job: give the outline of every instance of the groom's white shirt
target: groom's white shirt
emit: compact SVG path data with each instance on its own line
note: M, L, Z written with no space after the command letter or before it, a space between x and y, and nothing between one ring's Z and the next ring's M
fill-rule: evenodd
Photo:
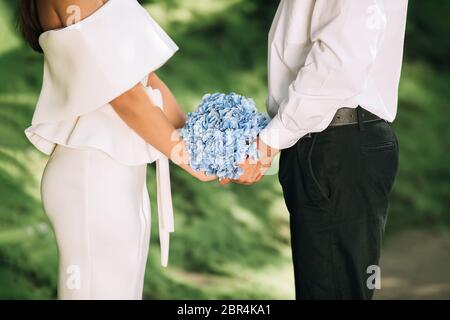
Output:
M306 133L323 131L329 124L338 108L361 106L391 123L394 119L397 111L398 89L400 77L408 0L281 0L269 34L268 66L269 94L267 101L267 110L273 119L260 135L265 143L277 149L283 149L292 146Z

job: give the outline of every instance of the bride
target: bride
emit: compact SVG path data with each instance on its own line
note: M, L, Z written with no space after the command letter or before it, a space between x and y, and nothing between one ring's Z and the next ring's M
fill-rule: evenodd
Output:
M150 223L150 207L146 183L146 164L157 161L158 211L161 251L161 263L166 267L168 259L169 235L173 230L173 221L168 162L168 158L202 182L216 179L194 171L188 166L184 143L177 134L177 128L184 126L185 117L171 91L155 73L179 48L136 0L20 0L20 25L23 36L32 48L44 54L43 84L30 127L25 130L26 136L36 148L50 156L42 177L41 192L43 207L53 226L58 245L59 259L58 298L63 299L141 299L148 250Z

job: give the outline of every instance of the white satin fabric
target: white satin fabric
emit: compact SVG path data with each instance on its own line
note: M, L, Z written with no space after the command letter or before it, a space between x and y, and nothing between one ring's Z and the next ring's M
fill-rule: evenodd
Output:
M119 163L100 150L88 147L80 147L74 148L57 145L48 162L42 178L41 189L42 204L52 224L57 239L59 258L58 298L63 300L82 299L131 299L136 300L142 298L144 276L150 237L150 205L146 182L146 164L127 166Z
M169 251L169 233L174 231L174 227L168 159L128 127L115 112L109 102L141 82L146 86L148 74L162 66L178 49L176 45L136 0L109 0L106 4L84 20L65 28L44 32L40 37L39 41L45 56L43 84L31 125L25 131L26 136L34 146L44 153L50 155L58 145L74 149L94 149L102 152L119 164L127 166L138 166L157 161L158 210L161 251L161 264L167 267ZM161 93L149 87L147 93L154 104L162 108L163 104ZM69 206L70 202L61 202L60 211L64 211L64 205ZM69 195L55 194L54 197L67 197L71 199ZM111 199L102 198L95 201L110 201ZM121 181L117 179L116 184L120 185Z

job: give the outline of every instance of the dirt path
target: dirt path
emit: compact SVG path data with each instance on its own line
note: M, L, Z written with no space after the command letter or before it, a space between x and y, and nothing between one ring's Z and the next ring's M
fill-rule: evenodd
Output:
M450 232L414 231L407 231L389 238L385 246L380 264L381 270L381 290L377 291L375 295L375 299L450 299Z

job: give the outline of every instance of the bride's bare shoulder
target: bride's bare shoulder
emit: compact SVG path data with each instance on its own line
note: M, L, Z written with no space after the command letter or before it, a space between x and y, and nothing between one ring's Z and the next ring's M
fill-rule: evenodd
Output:
M38 6L38 11L42 28L45 30L55 29L67 26L77 22L91 15L106 3L109 0L42 0L37 2Z

